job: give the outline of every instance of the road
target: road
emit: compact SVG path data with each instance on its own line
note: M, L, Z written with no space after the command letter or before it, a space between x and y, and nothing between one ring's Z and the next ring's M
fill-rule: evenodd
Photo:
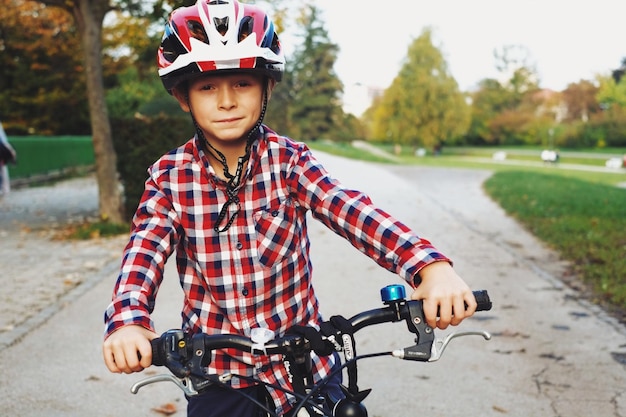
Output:
M456 270L476 289L488 289L494 303L492 311L476 315L457 328L438 333L441 338L453 330L487 329L494 337L488 342L477 336L455 339L438 362L424 364L400 361L386 357L363 361L359 368L360 388L374 388L367 401L371 416L514 416L574 416L626 417L626 332L623 326L560 281L568 266L508 216L484 194L480 185L491 174L487 171L423 168L371 164L320 154L321 161L348 186L366 191L375 203L404 221L454 259ZM170 384L146 387L135 396L129 393L130 384L161 369L150 369L142 375L113 375L106 370L101 359L102 315L110 296L124 239L108 239L78 244L52 240L37 227L37 222L46 222L45 215L29 217L30 230L20 223L19 201L29 202L28 188L10 194L13 204L0 200L0 210L10 213L1 218L2 306L7 313L22 304L33 305L29 319L21 321L17 315L0 330L0 414L8 416L159 416L153 409L169 402L180 410L174 416L184 416L184 397ZM380 306L379 288L399 280L383 270L316 221L310 222L316 288L324 314L351 314ZM154 317L160 332L179 325L180 292L172 265L168 262L165 283L161 289ZM359 354L408 346L414 341L402 325L387 325L359 335ZM27 288L30 282L34 299L40 282L68 276L80 276L75 286L57 293L46 303L31 303L24 288L16 290L20 298L10 297L18 283ZM72 211L86 216L97 207L90 199L65 197L54 203L72 202ZM77 187L69 186L52 193L70 193ZM57 268L65 268L63 275L56 274Z

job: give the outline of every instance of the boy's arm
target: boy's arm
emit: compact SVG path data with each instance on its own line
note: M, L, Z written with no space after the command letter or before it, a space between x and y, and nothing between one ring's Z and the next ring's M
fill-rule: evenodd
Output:
M469 287L453 270L450 261L425 239L421 238L405 225L374 205L367 195L357 191L346 189L328 174L322 165L318 163L306 147L296 161L292 172L298 183L297 191L301 202L312 211L313 216L320 220L331 229L351 242L355 247L375 261L381 266L401 276L415 288L411 298L424 300L425 315L429 326L443 329L451 324L456 325L475 312L476 302ZM468 305L466 311L464 304Z
M157 336L150 315L154 307L156 295L161 282L165 263L171 254L177 238L176 231L176 223L170 201L161 191L153 179L149 179L141 201L133 220L133 231L125 249L119 277L116 283L112 300L105 312L105 340L103 346L104 361L110 371L127 373L140 371L151 364L151 353L150 340ZM138 353L142 356L140 361Z

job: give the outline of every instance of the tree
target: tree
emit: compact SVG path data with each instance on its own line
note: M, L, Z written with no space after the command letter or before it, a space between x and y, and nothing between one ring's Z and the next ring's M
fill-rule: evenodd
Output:
M47 8L43 5L35 2L22 0L9 0L8 4L0 9L0 112L6 130L13 134L72 134L88 132L89 124L85 94L84 69L80 52L81 48L71 16L59 9ZM68 107L75 110L68 113Z
M433 45L431 30L426 28L422 33L409 47L407 56L401 69L389 88L385 91L374 113L373 128L374 137L416 147L421 146L434 147L453 140L466 132L469 121L469 107L455 80L450 74L441 52Z
M518 45L508 45L494 51L495 65L500 75L497 79L485 79L479 82L479 88L471 94L472 108L472 114L470 127L465 138L466 142L472 144L511 144L541 142L542 131L549 129L548 124L552 123L547 117L548 110L540 111L541 106L547 106L544 98L539 94L538 79L535 69L530 63L530 54L526 48Z
M104 17L113 7L109 0L38 0L39 3L67 11L73 16L81 41L85 72L86 85L96 169L96 176L99 192L99 208L101 218L116 223L122 223L124 219L122 195L118 180L117 165L117 160L113 145L103 82L102 49L102 32Z
M496 79L484 79L479 82L479 88L471 94L471 123L465 139L468 144L479 145L489 143L493 140L490 130L489 123L497 114L507 109L508 94L502 85Z
M607 109L614 107L626 108L626 77L622 77L618 84L613 77L603 76L598 76L599 87L597 95L597 99L603 108Z
M104 81L106 92L106 101L110 118L115 120L127 118L133 118L139 115L144 116L153 116L161 114L183 114L177 102L164 88L158 76L155 59L156 53L162 34L162 25L156 26L147 17L130 15L119 11L115 11L112 25L105 26L103 34Z
M510 106L514 106L522 101L524 94L538 89L539 83L537 72L534 66L531 62L531 56L529 51L525 46L519 45L505 45L500 48L494 50L495 65L500 75L502 85L511 93L511 97L514 101Z
M588 121L591 115L598 113L601 109L596 97L598 92L598 87L590 81L586 80L581 80L577 83L570 83L565 90L562 91L562 99L567 109L565 121Z
M334 130L344 115L340 105L339 98L343 88L341 82L334 72L333 68L337 57L338 47L330 41L328 34L320 19L318 9L314 6L307 6L303 12L300 20L303 26L303 44L294 55L291 77L290 87L292 91L291 113L291 120L294 128L291 134L303 140L315 140L326 135Z

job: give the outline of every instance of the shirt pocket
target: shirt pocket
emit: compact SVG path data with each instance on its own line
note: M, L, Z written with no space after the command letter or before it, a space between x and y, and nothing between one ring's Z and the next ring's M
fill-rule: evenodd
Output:
M254 216L256 235L256 241L259 261L266 267L272 267L293 256L298 256L298 252L301 228L299 224L298 210L292 200L288 199L279 204L278 206L266 208L255 213Z

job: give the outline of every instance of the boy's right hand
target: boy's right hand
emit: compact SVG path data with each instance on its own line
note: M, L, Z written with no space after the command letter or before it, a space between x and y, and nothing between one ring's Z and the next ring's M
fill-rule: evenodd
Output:
M141 326L135 325L128 325L117 330L106 339L103 344L103 353L105 364L110 371L116 373L126 373L128 374L141 371L152 364L152 350L150 341L159 336L156 333Z

